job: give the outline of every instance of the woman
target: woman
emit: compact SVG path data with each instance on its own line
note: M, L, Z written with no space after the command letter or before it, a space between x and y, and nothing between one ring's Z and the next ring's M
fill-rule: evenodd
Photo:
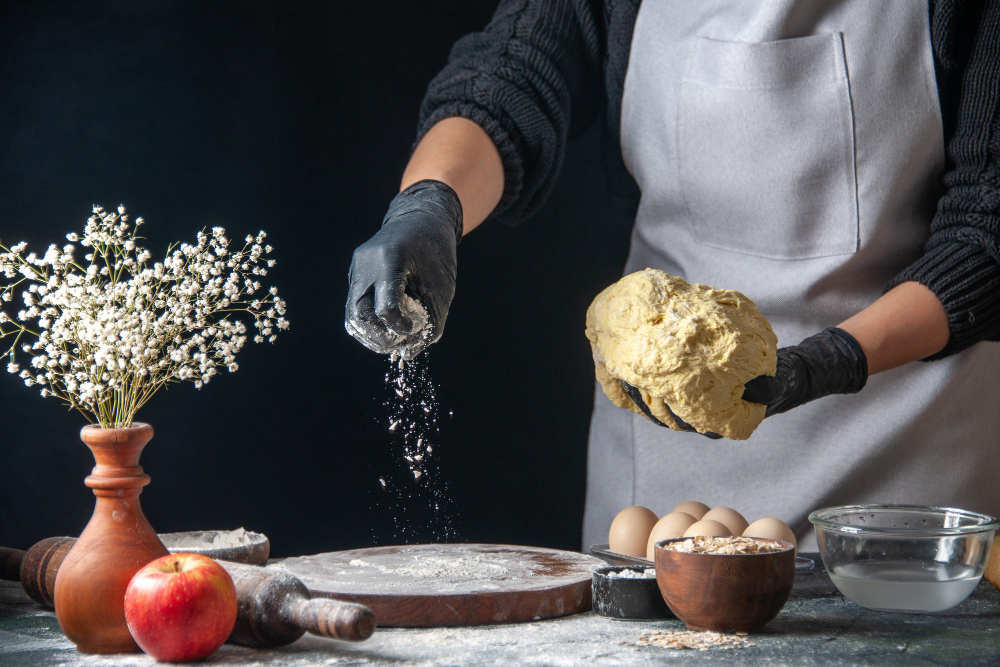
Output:
M603 542L611 517L624 506L641 503L663 513L684 499L737 507L749 517L780 516L806 539L808 511L824 505L851 502L905 502L954 505L997 514L1000 502L992 472L1000 466L999 346L975 343L1000 336L1000 3L894 0L887 2L746 1L505 0L483 32L463 37L430 87L422 107L419 142L380 231L354 252L347 309L347 329L372 350L413 356L440 337L456 282L456 243L485 219L519 222L536 211L557 177L566 139L604 111L606 167L615 187L641 193L626 273L652 266L689 280L743 292L755 301L783 343L804 341L779 350L779 373L754 382L750 398L767 404L769 417L747 443L706 440L662 428L614 406L597 391L590 441L584 543Z

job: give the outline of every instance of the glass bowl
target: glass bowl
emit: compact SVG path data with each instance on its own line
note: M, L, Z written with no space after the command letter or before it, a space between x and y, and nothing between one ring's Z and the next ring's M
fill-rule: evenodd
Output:
M820 553L828 574L841 593L859 605L873 610L912 613L944 611L960 603L968 597L982 578L996 529L1000 524L995 517L954 508L908 505L853 505L821 509L810 514L809 519L815 527Z

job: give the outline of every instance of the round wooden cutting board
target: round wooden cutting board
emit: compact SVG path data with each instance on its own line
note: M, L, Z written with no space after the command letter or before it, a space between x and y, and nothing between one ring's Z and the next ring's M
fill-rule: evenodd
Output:
M604 562L583 554L536 547L484 544L424 544L367 548L290 558L272 566L286 570L302 580L314 596L356 602L372 608L381 627L454 626L512 623L550 618L590 610L592 570Z

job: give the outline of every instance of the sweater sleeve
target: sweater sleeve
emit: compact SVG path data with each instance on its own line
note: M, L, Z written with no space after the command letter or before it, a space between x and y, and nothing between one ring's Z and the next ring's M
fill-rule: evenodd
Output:
M889 283L887 290L905 281L917 281L932 290L944 306L949 322L950 338L946 348L927 359L937 359L956 353L982 340L1000 340L1000 2L989 2L982 13L960 81L955 131L947 147L949 166L943 177L945 192L939 202L924 254Z
M497 147L504 163L505 187L501 200L489 218L515 224L535 213L545 200L559 172L568 135L592 123L603 101L601 4L595 0L502 0L492 19L483 31L465 36L454 45L445 68L432 80L421 107L417 142L437 121L454 116L466 117L483 127Z

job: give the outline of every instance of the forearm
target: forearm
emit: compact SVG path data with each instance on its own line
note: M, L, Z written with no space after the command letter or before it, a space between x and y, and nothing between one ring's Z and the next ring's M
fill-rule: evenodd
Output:
M852 335L861 346L867 358L869 375L900 366L929 356L938 352L947 345L950 333L948 319L944 308L936 296L925 286L915 282L905 282L890 290L868 307L840 324L839 328Z
M477 124L464 118L452 117L440 121L431 128L419 143L411 158L402 178L401 190L418 181L429 179L437 180L445 183L457 193L463 209L463 233L467 234L485 220L498 204L504 191L504 169L499 152L488 134Z

